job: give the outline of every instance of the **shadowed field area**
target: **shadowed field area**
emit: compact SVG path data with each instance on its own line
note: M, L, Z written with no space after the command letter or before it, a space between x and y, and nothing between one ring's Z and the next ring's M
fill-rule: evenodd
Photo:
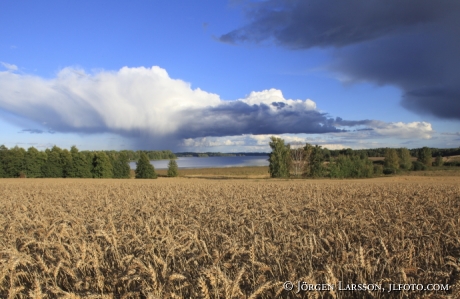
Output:
M161 178L155 180L37 179L0 179L0 298L293 298L321 297L328 298L445 298L458 296L460 280L460 177L441 177L395 177L360 180L211 180L191 178ZM297 293L297 281L329 285L374 284L382 286L386 291L343 291L335 289ZM390 284L448 284L449 291L388 291ZM295 287L291 292L283 289L284 281L292 281Z

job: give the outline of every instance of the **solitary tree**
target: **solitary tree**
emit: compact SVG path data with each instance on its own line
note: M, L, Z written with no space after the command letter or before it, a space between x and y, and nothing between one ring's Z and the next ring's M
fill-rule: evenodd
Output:
M431 149L427 147L423 147L419 152L418 159L418 161L428 167L432 166L432 154Z
M290 173L290 166L291 162L290 153L290 145L285 145L283 139L272 136L269 144L272 150L272 151L269 155L269 172L271 177L278 178L285 178L289 177Z
M168 166L168 170L167 175L170 177L177 177L178 175L178 167L177 162L173 159L172 158L169 162Z
M136 178L141 179L153 179L157 178L154 167L150 162L148 157L144 152L140 152L140 157L137 163L135 172L136 174Z

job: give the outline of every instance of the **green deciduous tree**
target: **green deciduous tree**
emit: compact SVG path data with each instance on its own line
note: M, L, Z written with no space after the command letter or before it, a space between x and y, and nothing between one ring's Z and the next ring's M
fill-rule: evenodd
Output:
M143 152L141 152L140 157L137 163L135 172L136 174L136 178L141 179L152 179L157 178L154 167L150 162L148 156Z
M91 174L92 166L92 155L90 155L90 153L79 152L76 146L72 146L70 152L72 156L72 165L70 175L70 177L77 178L92 178L92 172Z
M88 157L83 153L79 152L79 153L74 154L72 160L72 168L71 177L78 178L92 178L92 174L91 172L92 168L92 164L88 162Z
M348 148L344 150L344 154L347 156L352 156L354 155L354 151L350 148Z
M410 152L407 148L401 148L398 150L399 162L400 168L407 170L410 170L412 167L412 162Z
M269 155L269 172L271 177L276 178L288 178L290 175L290 166L291 162L290 153L290 145L285 145L285 144L283 139L272 136L269 144L272 150L272 151Z
M112 178L113 176L113 167L107 154L103 152L96 152L95 154L94 152L92 173L94 178Z
M25 154L24 162L25 170L26 174L28 178L38 178L42 177L42 168L44 164L45 164L47 160L47 156L45 152L41 152L36 149L37 148L31 147L30 147Z
M385 158L384 163L385 167L394 171L398 169L399 169L400 164L398 154L396 150L391 148L387 148L385 152Z
M178 175L178 167L177 162L173 159L172 159L169 161L167 175L170 177L177 177Z
M63 176L64 178L73 176L73 166L72 155L70 151L66 149L63 149L61 153L61 160L63 171Z
M432 165L432 154L431 149L427 147L423 147L419 152L417 161L421 162L423 164L427 167L431 167Z
M331 157L331 153L329 149L325 148L323 150L323 157L325 161L330 161Z
M6 177L6 174L4 168L4 159L8 151L8 149L3 145L1 145L0 148L0 178L2 178Z
M323 151L320 146L317 145L313 146L309 145L311 144L307 144L304 148L305 153L306 151L308 163L307 164L308 171L306 171L306 175L312 177L320 177L324 176L324 169L323 162L324 160Z
M52 150L46 149L45 152L47 155L47 159L46 163L42 166L42 173L43 177L50 178L58 178L63 177L63 169L62 165L61 156L62 149L56 146L53 146Z
M329 168L329 176L332 178L361 178L372 177L374 174L374 167L371 161L367 158L362 158L357 155L340 155L331 162Z
M439 166L438 167L443 165L443 159L441 155L437 155L439 156L436 156L435 161L435 166Z
M6 154L3 158L3 166L5 177L13 178L14 177L18 177L22 174L25 174L24 159L26 151L22 148L16 147L7 150Z
M418 161L414 161L412 162L413 166L412 164L412 169L415 171L419 171L426 170L427 166L424 164Z
M113 158L112 162L113 166L113 177L116 178L130 178L130 171L129 160L127 154L123 152L121 152L112 156Z
M378 164L374 165L373 166L373 173L375 176L379 176L383 174L383 166Z
M79 152L78 148L74 145L72 146L71 147L70 152L72 156L78 153Z

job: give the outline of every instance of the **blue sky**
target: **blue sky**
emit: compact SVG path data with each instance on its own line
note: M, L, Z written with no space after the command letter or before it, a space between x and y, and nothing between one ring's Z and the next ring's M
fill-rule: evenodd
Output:
M270 135L280 136L293 145L311 143L330 148L417 147L426 145L436 147L460 147L460 57L460 45L456 34L460 29L460 6L453 1L423 2L374 1L367 4L335 0L319 1L172 1L3 1L0 8L0 145L43 148L55 145L65 148L75 145L81 149L171 149L175 151L269 151L268 142Z

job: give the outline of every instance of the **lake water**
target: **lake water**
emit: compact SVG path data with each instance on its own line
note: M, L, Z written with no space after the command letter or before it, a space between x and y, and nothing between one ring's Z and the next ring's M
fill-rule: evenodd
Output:
M236 156L234 157L179 157L176 161L178 165L179 169L190 168L213 168L232 167L255 166L269 166L268 156ZM154 165L155 169L167 169L168 167L169 160L154 160L149 162ZM131 169L136 169L136 162L130 162Z

